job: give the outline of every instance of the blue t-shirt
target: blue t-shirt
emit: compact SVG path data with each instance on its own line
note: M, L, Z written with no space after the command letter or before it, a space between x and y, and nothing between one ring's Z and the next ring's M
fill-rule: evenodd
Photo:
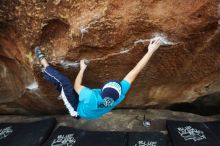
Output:
M129 82L125 80L123 80L120 82L122 89L121 96L114 102L113 106L109 107L105 107L103 104L103 100L101 96L101 89L90 89L86 87L85 87L80 90L79 97L79 102L78 106L77 111L80 117L86 119L95 119L100 117L106 113L110 111L124 99L126 94L130 88L130 86L131 86Z

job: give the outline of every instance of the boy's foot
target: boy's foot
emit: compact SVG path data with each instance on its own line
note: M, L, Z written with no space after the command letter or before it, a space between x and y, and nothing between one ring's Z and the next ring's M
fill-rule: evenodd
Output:
M42 52L40 47L36 46L38 47L35 47L35 55L37 59L42 60L44 57L45 59L45 56Z

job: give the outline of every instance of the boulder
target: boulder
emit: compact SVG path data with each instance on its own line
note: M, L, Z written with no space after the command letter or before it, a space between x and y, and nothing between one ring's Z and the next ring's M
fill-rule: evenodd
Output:
M193 0L188 1L176 0L135 0L131 1L123 0L91 0L87 1L81 0L76 1L66 0L1 0L0 7L0 114L55 114L64 113L65 108L62 102L55 98L59 95L53 86L43 79L41 72L41 67L33 54L34 47L38 45L42 47L50 64L68 76L73 82L79 70L79 59L86 59L90 61L83 80L83 84L91 88L99 88L106 80L115 79L121 80L131 70L147 51L148 40L156 36L159 36L166 40L167 45L160 48L153 56L147 65L135 81L125 100L117 107L122 108L164 108L176 103L187 102L191 102L197 99L198 97L220 92L220 19L220 4L218 0Z

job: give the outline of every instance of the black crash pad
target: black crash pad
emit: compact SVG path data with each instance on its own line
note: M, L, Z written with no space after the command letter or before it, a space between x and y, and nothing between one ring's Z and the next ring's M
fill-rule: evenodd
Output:
M167 121L167 126L168 130L173 146L220 146L220 140L216 135L205 123L191 122L173 121Z
M167 144L166 139L164 135L164 134L157 132L131 132L133 133L128 133L128 146L166 146Z
M81 130L68 127L66 127L60 126L62 127L58 127L55 131L50 137L43 145L44 146L125 146L126 142L126 133L120 132L94 132Z
M40 146L49 136L52 132L53 129L56 124L56 119L54 118L48 118L50 119L45 119L40 121L28 123L1 123L0 126L0 146Z
M208 122L204 123L210 128L210 131L211 129L213 133L215 133L219 140L220 138L220 121L216 121L212 122Z

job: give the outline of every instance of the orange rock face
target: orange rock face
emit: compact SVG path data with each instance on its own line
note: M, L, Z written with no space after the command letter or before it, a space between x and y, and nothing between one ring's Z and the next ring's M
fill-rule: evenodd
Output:
M147 107L164 108L172 104L182 102L192 102L200 96L220 92L220 2L216 0L128 0L73 0L1 0L0 5L0 111L1 114L17 113L22 114L52 114L63 113L65 109L62 102L55 98L59 95L51 85L42 78L41 71L41 67L37 61L33 56L33 48L37 45L42 46L49 62L56 68L68 76L73 82L79 70L78 63L80 59L84 58L90 61L83 80L83 84L91 88L96 88L101 86L104 81L111 79L122 79L135 65L147 51L147 41L155 36L161 36L165 38L169 41L170 45L160 48L153 56L145 68L140 74L134 83L126 98L118 107L129 108L143 108Z

